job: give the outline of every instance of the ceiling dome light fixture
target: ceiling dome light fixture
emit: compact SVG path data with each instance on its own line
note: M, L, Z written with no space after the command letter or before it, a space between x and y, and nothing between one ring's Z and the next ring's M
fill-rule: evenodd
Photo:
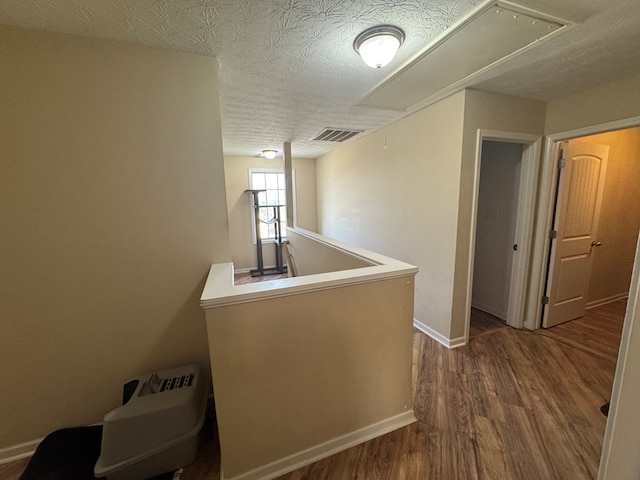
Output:
M269 149L262 151L262 156L268 159L273 159L275 158L277 154L277 150Z
M388 64L394 57L397 51L402 44L405 38L404 31L398 27L391 25L379 25L368 29L360 33L356 38L353 45L354 49L359 53L365 63L372 68L380 68Z

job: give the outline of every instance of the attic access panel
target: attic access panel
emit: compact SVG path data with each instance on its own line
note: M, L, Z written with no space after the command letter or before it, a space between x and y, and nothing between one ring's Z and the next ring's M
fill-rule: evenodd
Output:
M416 58L366 96L357 106L404 111L432 97L443 98L438 93L452 93L453 87L458 87L481 72L499 64L551 34L565 27L569 23L537 12L529 11L512 4L493 3L481 9L448 30L431 44Z

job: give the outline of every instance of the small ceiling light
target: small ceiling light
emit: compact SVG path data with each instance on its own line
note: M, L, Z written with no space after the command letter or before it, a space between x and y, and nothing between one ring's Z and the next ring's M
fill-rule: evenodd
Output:
M380 68L388 64L394 57L397 51L404 41L405 35L402 29L392 25L380 25L368 29L360 33L356 38L353 45L354 49L359 53L365 63L372 68Z
M273 159L275 158L277 154L277 150L269 149L262 151L262 156L268 159Z

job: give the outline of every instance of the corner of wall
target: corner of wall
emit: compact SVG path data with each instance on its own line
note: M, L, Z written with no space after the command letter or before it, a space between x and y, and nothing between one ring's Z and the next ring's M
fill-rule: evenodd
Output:
M464 99L464 120L461 161L456 241L456 256L453 293L451 329L449 333L451 338L464 337L466 328L469 264L471 260L472 218L473 220L474 191L477 172L476 158L477 134L480 129L539 135L543 135L546 112L545 102L467 88Z

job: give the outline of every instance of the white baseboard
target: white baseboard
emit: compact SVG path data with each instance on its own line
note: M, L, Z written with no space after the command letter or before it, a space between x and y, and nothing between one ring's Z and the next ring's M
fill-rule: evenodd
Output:
M454 338L450 340L450 343L448 348L452 349L464 346L466 345L466 341L464 336L460 337Z
M221 480L270 480L357 445L411 424L416 421L413 410L409 410L361 429L333 439L305 450L242 474L227 478L221 471Z
M628 298L629 295L627 291L626 293L615 295L605 298L597 300L590 302L588 302L586 308L591 309L611 303Z
M39 439L0 449L0 464L8 463L28 457L32 456L42 439Z
M429 336L443 345L448 348L451 349L463 346L466 344L464 336L453 339L450 339L439 333L418 320L414 318L413 325L415 328Z
M498 318L506 322L507 320L507 312L504 312L492 307L476 302L472 301L471 307L484 312L485 312Z

